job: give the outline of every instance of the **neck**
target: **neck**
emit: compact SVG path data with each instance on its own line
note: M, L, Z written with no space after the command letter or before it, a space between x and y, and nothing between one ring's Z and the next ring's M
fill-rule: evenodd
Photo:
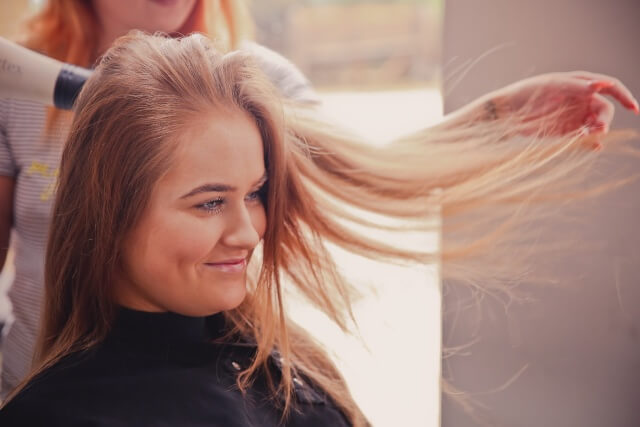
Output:
M117 25L116 23L109 23L102 20L99 23L101 28L100 35L97 41L96 49L93 60L98 58L105 53L117 38L124 35L128 33L128 29Z

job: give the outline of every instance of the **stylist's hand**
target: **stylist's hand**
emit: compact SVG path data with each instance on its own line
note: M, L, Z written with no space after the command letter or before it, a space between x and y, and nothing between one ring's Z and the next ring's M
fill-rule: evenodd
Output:
M533 134L541 131L553 135L562 135L582 128L588 133L607 133L614 115L614 104L607 96L617 101L624 107L638 114L640 110L638 103L629 90L617 79L610 76L581 71L571 72L545 74L522 80L491 93L486 99L485 106L487 113L497 120L502 116L517 117L526 125L521 130L526 134ZM527 122L532 127L526 127ZM546 123L543 119L550 119Z

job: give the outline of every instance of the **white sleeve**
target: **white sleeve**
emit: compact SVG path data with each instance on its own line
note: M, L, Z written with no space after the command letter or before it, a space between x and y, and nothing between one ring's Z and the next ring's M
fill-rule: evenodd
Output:
M8 121L9 99L0 99L0 175L14 177L17 169L9 142L7 133Z
M295 101L313 104L320 104L320 99L314 90L310 82L298 68L290 61L281 55L270 49L253 42L243 42L240 49L251 53L253 57L257 60L258 64L272 82L280 91L284 97Z

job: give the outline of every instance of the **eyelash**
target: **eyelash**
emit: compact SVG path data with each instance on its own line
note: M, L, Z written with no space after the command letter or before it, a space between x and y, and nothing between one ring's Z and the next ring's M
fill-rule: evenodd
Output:
M216 214L220 212L225 201L225 199L221 197L214 199L210 200L203 203L195 206L198 210L199 209L209 214ZM253 203L261 201L264 189L264 186L262 188L249 194L247 197L249 202Z

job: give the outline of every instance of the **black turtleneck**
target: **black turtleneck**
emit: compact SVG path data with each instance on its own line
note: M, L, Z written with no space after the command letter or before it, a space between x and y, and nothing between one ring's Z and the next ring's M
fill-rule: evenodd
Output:
M270 394L264 375L259 375L244 397L236 385L237 373L248 366L256 350L254 345L241 342L221 343L225 330L223 314L206 317L188 317L172 313L152 313L135 311L123 308L119 312L112 330L103 343L91 350L68 356L36 378L0 411L0 426L137 426L185 426L229 427L268 426L311 427L322 426L341 427L350 425L325 395L302 380L295 380L296 407L281 425L281 402ZM269 365L275 380L279 378L278 364L274 358Z

